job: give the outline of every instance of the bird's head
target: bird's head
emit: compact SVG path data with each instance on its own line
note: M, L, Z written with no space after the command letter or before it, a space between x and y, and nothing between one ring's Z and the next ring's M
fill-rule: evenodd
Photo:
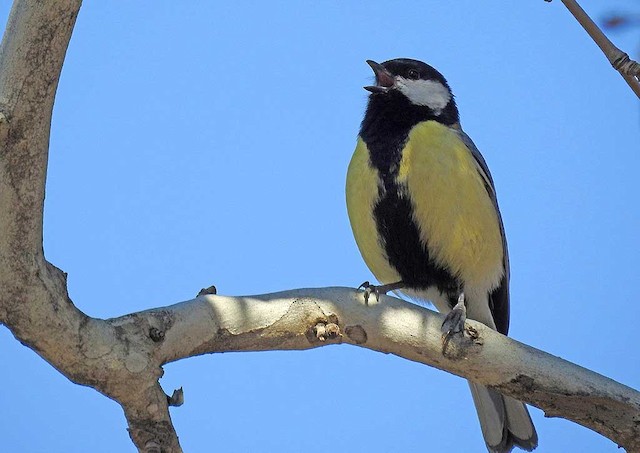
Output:
M380 63L370 60L366 60L375 73L375 85L363 87L372 93L371 100L380 103L407 104L407 108L414 110L423 111L426 116L448 124L452 124L458 121L458 114L453 95L445 78L432 66L417 60L401 58Z

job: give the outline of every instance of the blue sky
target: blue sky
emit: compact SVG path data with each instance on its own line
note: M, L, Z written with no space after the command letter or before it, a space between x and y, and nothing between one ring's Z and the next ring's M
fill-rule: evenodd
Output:
M81 10L64 67L54 111L45 215L45 252L48 259L69 274L69 293L78 307L93 317L110 317L193 298L200 288L215 284L223 295L250 295L300 287L355 286L371 278L353 242L344 204L344 179L363 112L372 75L365 59L418 58L435 66L447 77L456 95L464 128L488 160L496 185L508 237L512 272L512 337L632 386L640 389L636 332L631 323L640 316L636 284L640 279L640 185L640 104L559 1L501 2L450 1L372 2L157 2L86 2ZM215 354L166 365L162 383L167 392L183 385L186 403L171 412L186 452L292 452L329 448L369 452L485 451L467 383L453 375L391 356L349 346L331 346L312 351ZM72 384L2 328L0 334L3 452L134 452L119 405L91 390ZM584 428L560 419L547 419L533 407L542 451L619 452L615 444ZM605 10L603 1L581 2L595 18L613 9L639 11L637 0L613 0ZM611 36L622 49L638 52L640 29ZM9 1L0 3L0 19L7 20Z

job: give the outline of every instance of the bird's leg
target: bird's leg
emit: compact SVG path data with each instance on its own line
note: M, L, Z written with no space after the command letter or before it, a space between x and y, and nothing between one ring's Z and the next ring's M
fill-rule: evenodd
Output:
M446 316L442 324L441 329L444 337L447 338L460 332L463 332L466 318L466 314L465 297L464 292L461 292L458 298L457 304L452 309Z
M376 286L377 285L373 285L368 281L363 282L358 288L358 290L364 287L364 294L365 304L368 305L368 301L371 294L375 294L377 302L379 299L379 294L386 294L387 292L402 288L405 286L403 281L396 282L394 283Z

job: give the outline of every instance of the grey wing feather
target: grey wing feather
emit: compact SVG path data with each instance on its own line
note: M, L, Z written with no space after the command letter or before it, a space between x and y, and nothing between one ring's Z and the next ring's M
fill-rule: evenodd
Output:
M498 216L504 253L503 260L504 274L498 287L491 292L489 296L489 304L497 330L505 335L508 334L510 313L509 302L509 282L510 272L508 252L504 228L496 196L494 183L488 167L482 155L469 136L461 130L457 130L458 134L472 154L478 165L478 169L486 184L487 190L493 202Z

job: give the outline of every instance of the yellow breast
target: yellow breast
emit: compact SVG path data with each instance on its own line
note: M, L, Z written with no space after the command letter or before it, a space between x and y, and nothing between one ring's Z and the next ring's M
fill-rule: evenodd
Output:
M348 168L346 190L346 197L348 214L357 245L365 262L371 271L382 284L400 281L400 276L389 263L384 249L381 245L373 212L375 204L378 200L380 179L377 170L371 166L369 158L369 150L362 139L358 138L357 146Z
M439 263L448 267L454 275L460 276L465 285L492 289L498 285L503 273L503 245L498 214L485 186L485 181L478 170L478 166L471 152L455 131L434 121L428 121L419 124L412 129L403 152L397 181L406 185L414 206L414 220L419 226L422 240L427 244L431 255Z
M396 181L407 188L413 209L413 221L418 225L421 241L427 245L430 257L464 282L465 287L471 286L481 291L493 289L498 285L503 273L503 249L499 218L494 205L488 193L474 157L455 131L434 121L427 121L417 125L411 130L403 152ZM400 276L389 263L385 251L380 242L373 211L379 196L380 177L377 170L371 166L368 149L365 143L359 138L347 175L347 208L357 244L367 265L381 283L399 282Z

